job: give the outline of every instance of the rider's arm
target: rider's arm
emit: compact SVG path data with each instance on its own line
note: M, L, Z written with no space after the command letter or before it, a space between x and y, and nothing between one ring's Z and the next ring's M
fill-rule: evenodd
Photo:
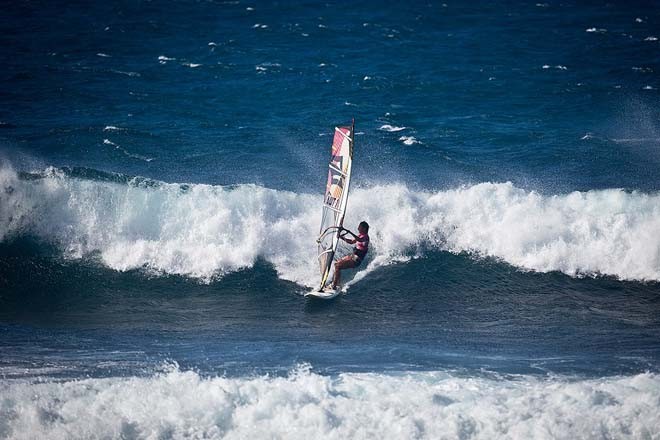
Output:
M347 229L341 228L341 231L344 231L346 234L342 235L340 235L340 238L346 242L350 244L354 244L358 238L356 235L349 230ZM347 234L352 236L356 238L355 239L347 238L346 235Z

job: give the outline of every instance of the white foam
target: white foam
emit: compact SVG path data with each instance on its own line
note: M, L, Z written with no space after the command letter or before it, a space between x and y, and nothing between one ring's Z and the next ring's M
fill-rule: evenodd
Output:
M406 145L411 146L409 145L419 144L420 142L413 136L402 136L398 139L401 141Z
M196 63L183 63L183 65L192 68L196 68L202 66L202 64Z
M606 33L607 31L607 29L601 28L597 28L593 27L585 30L586 32L591 33Z
M104 127L103 131L123 131L127 129L123 128L122 128L114 126L109 125Z
M281 64L277 63L265 62L255 66L255 70L259 73L265 73L270 67L274 67L277 68L281 67Z
M401 131L407 128L408 127L405 127L393 126L389 124L384 124L378 129L385 131L392 132L396 132Z
M317 280L315 239L320 221L319 194L299 194L251 185L240 185L230 188L198 184L186 186L134 179L130 184L86 180L69 177L53 167L45 170L43 179L21 180L11 168L0 168L0 188L13 188L0 192L0 241L15 234L31 234L59 246L67 258L84 258L95 252L105 266L121 271L139 268L209 280L226 273L253 266L258 257L273 265L280 277L311 287ZM413 191L400 184L353 189L345 226L353 230L359 221L366 220L372 225L372 244L365 275L379 266L421 255L430 249L494 257L524 270L559 271L572 276L610 275L627 280L660 280L660 195L611 189L547 196L517 188L510 183L484 183L438 192Z
M552 66L546 64L542 66L543 69L547 69L554 68L560 70L567 70L567 67L562 65L558 65Z
M345 373L334 377L316 374L303 367L293 371L286 377L259 376L243 378L206 377L174 367L169 371L149 377L132 377L53 382L0 381L0 432L13 439L124 438L174 438L243 439L247 438L326 439L393 439L410 438L467 439L654 438L660 430L660 377L652 373L585 380L564 377L542 378L527 376L508 377L461 377L444 371L390 374L366 373Z
M658 41L658 38L654 36L649 36L644 39L644 41Z
M104 53L97 53L96 55L100 57L108 58L112 56Z

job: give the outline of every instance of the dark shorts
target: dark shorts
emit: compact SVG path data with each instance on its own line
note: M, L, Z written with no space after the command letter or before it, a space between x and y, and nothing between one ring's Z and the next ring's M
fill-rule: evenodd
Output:
M355 265L354 267L358 267L361 263L363 259L366 254L366 251L361 251L356 248L354 248L354 252L352 256L352 260L354 261Z

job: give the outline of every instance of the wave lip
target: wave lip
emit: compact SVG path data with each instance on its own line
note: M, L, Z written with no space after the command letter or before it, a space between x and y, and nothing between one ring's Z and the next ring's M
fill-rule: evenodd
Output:
M51 167L28 180L21 178L12 170L7 168L0 170L0 188L11 188L0 194L0 241L15 235L29 234L58 245L66 257L78 259L96 253L104 265L119 271L143 268L164 273L189 276L207 281L223 274L252 266L258 257L262 256L275 265L285 278L310 282L308 271L302 274L296 272L300 266L308 266L315 256L315 248L299 238L300 234L313 237L317 218L320 224L320 213L314 197L272 190L252 185L241 185L233 188L204 185L179 185L134 178L124 182L90 180L69 176L65 171Z
M97 179L77 176L65 170L51 168L28 177L20 177L10 168L0 169L0 241L16 235L32 235L59 246L67 258L82 258L94 254L105 265L116 270L146 269L164 273L188 276L208 281L227 273L251 267L259 257L271 263L281 278L307 286L315 285L317 277L315 241L320 221L320 195L299 194L251 185L224 187L196 184L187 185L162 183L141 178ZM511 183L483 183L444 191L414 191L402 185L384 185L353 189L345 226L353 229L360 220L367 220L372 226L372 246L366 268L358 273L356 282L378 267L425 254L430 249L498 259L521 269L543 272L560 271L571 276L612 276L623 280L660 281L660 195L609 189L548 196L514 187Z
M473 251L482 255L497 257L515 266L542 272L560 271L570 275L610 275L626 280L660 280L660 196L614 189L572 193L564 195L546 196L516 188L511 183L501 184L490 183L437 194L428 200L434 209L445 213L432 228L446 230L447 246L454 251Z
M490 377L459 377L447 372L385 374L369 373L345 373L334 377L318 375L303 366L290 373L288 377L205 378L192 371L180 371L175 365L169 371L149 377L87 379L71 382L0 382L3 398L0 402L0 431L11 438L122 438L126 437L221 438L463 438L486 439L513 438L650 438L660 430L660 414L656 409L660 397L660 378L654 374L584 380L522 376L512 378Z

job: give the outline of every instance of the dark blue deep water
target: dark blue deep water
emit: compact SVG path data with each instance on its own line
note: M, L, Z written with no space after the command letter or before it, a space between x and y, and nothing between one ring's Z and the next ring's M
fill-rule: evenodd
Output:
M0 20L0 438L657 438L660 424L660 8L655 2L404 2L60 2L17 1L3 4ZM371 252L359 270L350 274L341 296L329 302L309 301L302 296L318 282L315 245L333 128L356 119L353 178L345 225L353 230L362 219L371 223Z

